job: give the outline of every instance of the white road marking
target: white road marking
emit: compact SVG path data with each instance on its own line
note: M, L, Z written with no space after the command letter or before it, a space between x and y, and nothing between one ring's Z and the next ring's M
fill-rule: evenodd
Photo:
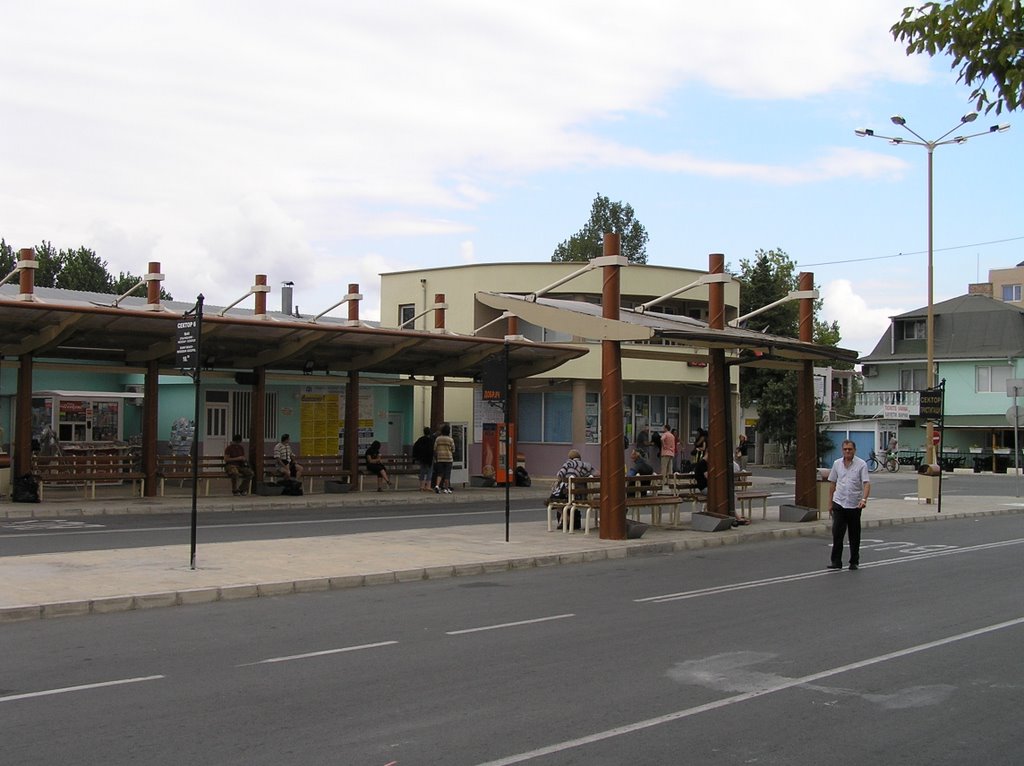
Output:
M386 641L369 644L359 645L294 655L270 658L250 663L245 663L235 667L246 667L255 665L277 663L310 658L342 653L386 646L397 644L399 641Z
M447 631L445 635L458 635L525 625L534 624L548 621L568 618L576 616L572 613L564 614L540 618L473 628L451 631Z
M823 679L911 655L1008 628L1024 625L1024 616L1014 619L896 651L793 679L788 679L766 688L735 695L702 705L610 729L600 732L484 763L477 766L509 766L520 763L669 723L795 687L814 683Z
M818 577L841 576L839 572L822 569L814 571L710 587L691 591L681 592L634 599L635 603L663 603L718 594L731 591L780 584ZM1024 544L1024 538L1012 540L981 544L972 546L919 553L903 557L859 564L861 569L908 563L930 558L967 553L1013 545Z
M322 524L343 524L368 521L415 520L433 518L448 518L502 514L504 511L491 510L448 513L412 514L342 518L297 520L228 524L202 524L199 529L240 529L252 527L296 526ZM0 534L0 538L53 537L73 535L120 534L180 531L190 529L189 525L159 527L137 527L113 529L83 530L60 532L25 532L18 534ZM543 512L543 508L511 509L511 514L519 514Z
M150 681L164 679L163 674L150 676L131 678L91 684L87 684L48 690L0 697L0 703L67 693Z

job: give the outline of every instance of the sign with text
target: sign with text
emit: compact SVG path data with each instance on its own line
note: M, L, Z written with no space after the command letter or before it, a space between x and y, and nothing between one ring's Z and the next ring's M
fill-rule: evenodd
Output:
M909 405L903 404L883 404L883 417L890 420L904 420L912 417Z
M198 362L198 354L199 344L198 325L199 321L197 317L184 317L177 322L176 366L183 371L188 372L196 369Z
M506 400L507 376L504 355L499 355L487 360L482 366L481 380L482 384L482 401L500 403Z
M920 405L919 412L920 416L930 420L941 420L943 416L943 393L941 388L925 389L920 392Z

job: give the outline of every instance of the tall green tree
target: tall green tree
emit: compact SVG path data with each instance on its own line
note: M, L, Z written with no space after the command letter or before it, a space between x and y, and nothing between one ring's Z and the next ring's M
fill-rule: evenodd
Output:
M742 367L740 372L741 402L744 406L754 406L758 412L758 432L764 440L780 444L786 459L791 455L796 435L796 410L792 403L796 401L797 377L794 372L759 368ZM740 314L744 315L783 298L799 286L796 265L787 253L780 249L768 250L758 249L753 258L740 260L740 273L737 277L741 284ZM775 307L749 320L748 328L788 337L798 337L799 305L795 300ZM838 346L841 336L838 323L814 320L814 342ZM816 309L820 309L821 300L816 302Z
M62 267L55 281L55 287L101 293L108 293L113 292L113 280L107 269L107 262L102 260L91 249L80 247L76 250L61 250Z
M109 272L107 262L103 260L91 249L83 246L73 250L69 249L57 250L51 242L44 240L34 248L37 262L33 283L39 287L55 288L121 295L139 282L140 278L129 272L120 272L116 278ZM17 253L4 239L0 239L0 277L8 275L16 265ZM161 287L160 294L162 300L173 300L172 296ZM145 292L141 286L134 294L143 296Z
M646 246L649 238L647 231L635 217L634 211L631 205L620 202L612 202L608 197L598 194L593 202L589 221L574 235L560 243L555 249L551 258L552 262L587 261L603 254L603 233L619 233L621 253L631 263L646 264L647 260Z
M904 9L901 20L892 26L890 31L896 41L907 43L906 54L947 54L952 58L951 69L959 69L958 80L974 89L971 96L979 110L1012 111L1020 108L1024 81L1024 7L1021 0L946 0L942 2L926 2L919 6L909 6ZM990 81L995 92L990 95L986 86Z

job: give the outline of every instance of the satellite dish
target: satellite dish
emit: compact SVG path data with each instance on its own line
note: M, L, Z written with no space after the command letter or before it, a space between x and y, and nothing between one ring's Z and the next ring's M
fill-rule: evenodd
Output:
M1024 407L1015 405L1008 408L1006 412L1007 421L1012 425L1019 428L1024 426Z

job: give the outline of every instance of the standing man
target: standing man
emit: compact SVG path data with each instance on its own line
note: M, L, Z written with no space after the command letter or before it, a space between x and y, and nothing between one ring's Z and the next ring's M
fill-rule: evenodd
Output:
M850 551L849 570L857 570L859 565L859 551L862 511L865 507L870 493L870 476L865 461L855 455L856 447L852 440L844 440L841 445L843 456L835 461L829 474L833 540L830 563L827 569L841 569L844 538L848 529Z
M673 472L676 449L676 439L672 432L669 423L663 424L663 431L661 435L660 444L661 476L671 476Z
M434 443L433 462L435 470L436 480L433 488L435 493L452 494L450 482L454 456L455 444L451 436L451 427L447 424L443 424L440 435L435 438Z
M233 434L232 441L225 449L224 456L225 471L231 480L233 495L247 495L253 475L252 470L248 463L245 449L242 445L242 438L240 434Z
M745 433L739 434L736 450L736 457L741 471L747 471L749 444Z

